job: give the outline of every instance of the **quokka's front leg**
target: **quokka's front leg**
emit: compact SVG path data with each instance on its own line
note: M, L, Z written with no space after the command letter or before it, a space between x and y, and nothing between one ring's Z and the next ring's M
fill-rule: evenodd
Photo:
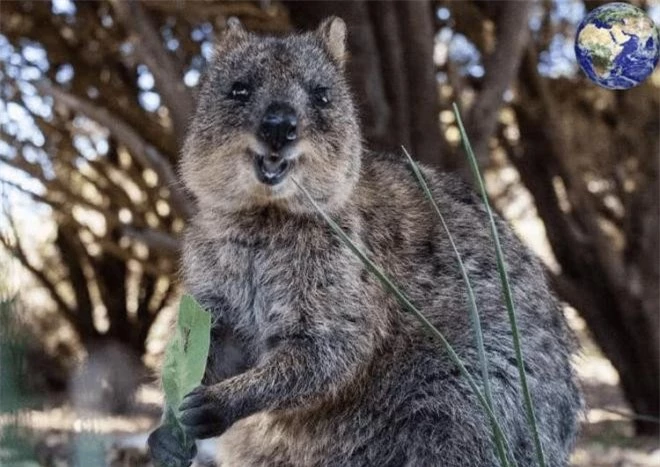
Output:
M364 366L369 364L374 345L367 332L360 337L337 329L313 329L290 336L274 336L267 341L275 343L256 366L244 373L212 385L201 385L185 397L181 406L181 419L189 434L197 438L206 438L220 435L238 420L260 411L301 407L314 400L331 397L361 374Z
M211 342L204 376L202 380L202 385L212 385L246 371L252 364L253 358L249 350L249 344L237 334L227 325L216 323L213 328L211 334Z

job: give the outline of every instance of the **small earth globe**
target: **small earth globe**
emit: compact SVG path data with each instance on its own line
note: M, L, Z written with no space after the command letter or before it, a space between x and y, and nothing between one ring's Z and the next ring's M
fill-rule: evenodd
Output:
M610 3L594 9L579 23L575 43L575 51L578 63L590 80L603 87L610 89L628 89L640 84L652 73L660 57L660 40L658 29L644 11L634 6L624 3Z

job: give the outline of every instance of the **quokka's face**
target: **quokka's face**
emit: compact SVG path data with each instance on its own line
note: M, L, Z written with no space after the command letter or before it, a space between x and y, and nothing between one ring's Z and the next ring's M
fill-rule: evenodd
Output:
M231 22L219 45L200 92L198 108L184 147L181 170L184 181L204 206L235 210L276 204L294 211L310 210L293 179L306 187L319 202L329 207L341 203L350 192L358 175L360 162L360 137L352 100L344 77L345 26L342 20L335 18L324 22L316 32L282 38L261 37L248 33L237 23Z

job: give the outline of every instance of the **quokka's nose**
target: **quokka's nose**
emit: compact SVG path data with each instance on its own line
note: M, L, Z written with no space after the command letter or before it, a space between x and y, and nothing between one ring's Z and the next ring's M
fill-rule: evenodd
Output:
M259 133L260 137L276 151L297 139L297 119L295 111L292 107L287 104L277 102L272 104L268 107L260 124Z

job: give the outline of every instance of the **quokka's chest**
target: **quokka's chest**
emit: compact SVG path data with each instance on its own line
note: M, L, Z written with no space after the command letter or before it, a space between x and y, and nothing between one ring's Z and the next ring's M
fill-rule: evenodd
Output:
M276 316L281 316L282 310L296 308L300 303L320 297L329 298L341 293L342 283L348 280L348 276L356 271L351 261L347 261L342 250L337 248L334 242L307 241L303 238L294 238L285 241L261 240L248 240L244 238L229 238L217 243L213 251L209 251L208 259L212 269L213 285L214 290L223 296L232 311L240 321L249 321L254 324L271 320Z

